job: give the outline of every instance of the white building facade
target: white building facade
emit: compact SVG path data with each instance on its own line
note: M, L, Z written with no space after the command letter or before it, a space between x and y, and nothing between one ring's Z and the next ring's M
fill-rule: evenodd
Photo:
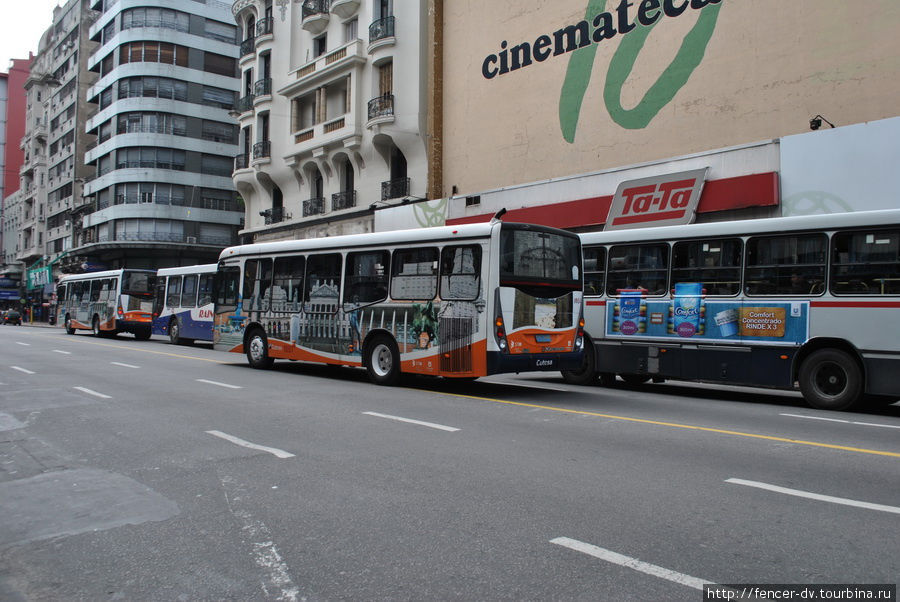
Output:
M77 255L101 266L153 268L213 261L222 248L236 242L244 211L231 180L232 162L237 150L237 129L229 113L234 103L239 81L237 77L237 30L231 18L230 5L216 0L175 2L167 0L90 0L96 15L89 36L98 46L88 59L88 68L100 77L86 92L86 98L97 110L86 122L85 133L96 137L96 143L86 150L85 162L93 171L84 188L90 209L81 219Z
M438 129L432 119L434 55L430 49L436 27L432 1L408 0L394 4L393 0L309 0L303 2L280 0L237 0L231 8L242 34L240 64L242 87L235 113L240 123L240 150L234 162L233 180L247 206L244 241L315 237L372 231L375 210L429 197L439 170L433 169Z

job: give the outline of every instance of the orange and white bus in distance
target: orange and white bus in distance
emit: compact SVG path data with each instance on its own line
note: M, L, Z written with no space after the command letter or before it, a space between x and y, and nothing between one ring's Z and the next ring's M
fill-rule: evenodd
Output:
M609 383L618 375L629 383L668 379L792 389L797 384L809 406L842 411L863 402L892 403L900 398L900 336L900 210L876 211L761 219L611 231L581 234L585 257L586 359L581 369L562 374L569 382L587 384L599 378Z
M128 269L119 269L106 271L63 276L57 286L57 324L64 326L70 335L81 329L91 330L95 336L112 336L121 332L133 333L138 340L150 339L153 297L156 275L154 270Z
M221 253L216 276L214 342L216 349L246 354L251 367L269 368L275 358L365 367L373 382L393 385L402 373L473 378L497 373L578 368L582 361L582 261L580 241L573 233L540 226L500 222L497 218L489 223L254 244L227 248Z

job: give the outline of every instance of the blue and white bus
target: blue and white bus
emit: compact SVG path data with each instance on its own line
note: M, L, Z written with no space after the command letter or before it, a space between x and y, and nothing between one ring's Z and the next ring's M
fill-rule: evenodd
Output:
M196 340L212 342L213 308L212 291L217 264L205 264L161 269L157 270L157 283L153 309L152 333L169 337L171 344L191 343Z

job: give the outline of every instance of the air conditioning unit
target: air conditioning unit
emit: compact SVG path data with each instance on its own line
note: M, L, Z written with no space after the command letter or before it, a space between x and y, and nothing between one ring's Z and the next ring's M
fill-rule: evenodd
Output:
M195 236L187 236L186 239L186 243L189 244L196 244L197 242L197 237Z

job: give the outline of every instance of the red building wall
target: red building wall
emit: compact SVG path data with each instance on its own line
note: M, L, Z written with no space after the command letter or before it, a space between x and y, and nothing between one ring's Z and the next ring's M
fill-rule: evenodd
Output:
M19 144L25 132L26 106L26 98L24 84L29 75L30 67L34 57L30 52L28 59L11 59L11 66L8 76L8 95L6 121L5 169L3 176L4 192L7 197L19 189L19 171L23 161L24 154Z

